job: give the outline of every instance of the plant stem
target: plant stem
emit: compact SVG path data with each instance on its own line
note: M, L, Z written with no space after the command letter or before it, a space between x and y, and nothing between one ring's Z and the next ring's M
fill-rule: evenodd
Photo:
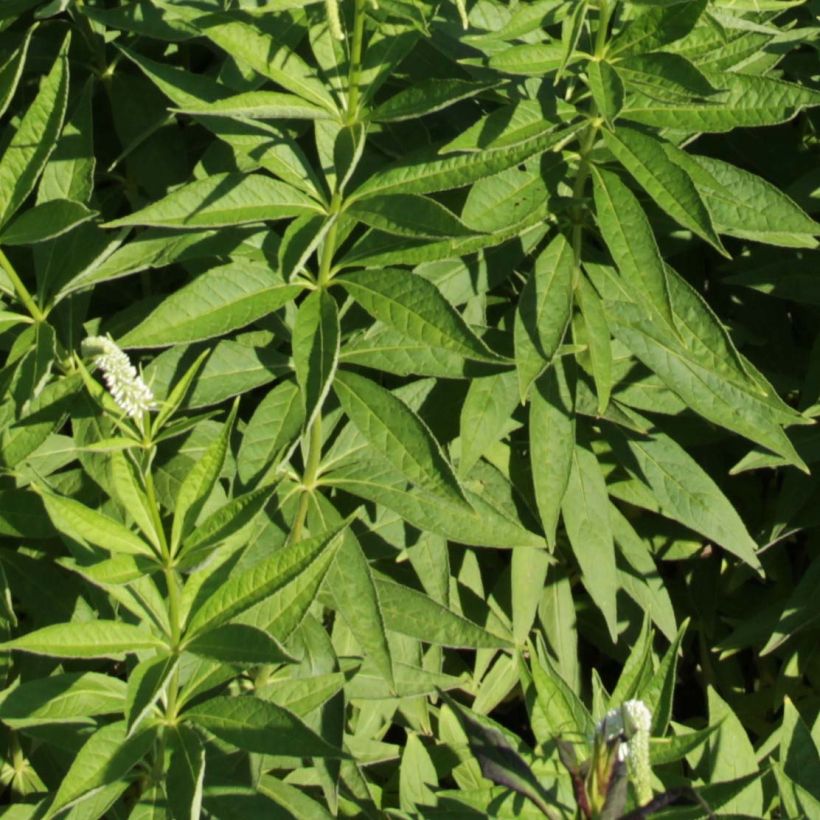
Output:
M599 18L594 51L595 57L600 59L604 56L606 49L607 41L607 37L611 16L614 10L614 3L609 0L600 0L599 5Z
M355 123L358 119L360 100L360 94L359 83L363 48L365 13L366 0L355 0L353 35L350 52L350 61L348 79L348 94L346 120L348 125Z
M581 140L579 165L573 188L572 197L576 203L572 209L573 224L571 240L575 263L575 269L573 287L577 286L580 273L580 267L583 243L583 222L584 208L580 201L583 197L590 171L589 155L594 145L599 127L597 123L593 121L585 130Z
M44 314L24 284L4 252L0 248L0 262L6 274L11 281L14 287L19 300L28 311L32 318L37 322L41 322L45 320Z

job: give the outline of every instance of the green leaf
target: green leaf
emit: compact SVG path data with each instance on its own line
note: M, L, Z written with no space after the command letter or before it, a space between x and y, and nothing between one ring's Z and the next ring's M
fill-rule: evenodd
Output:
M186 475L176 495L171 537L171 552L175 552L183 539L191 533L204 506L210 496L224 463L239 402L235 402L219 436L214 440L199 460Z
M465 357L479 361L499 361L497 357L475 335L462 318L433 283L416 274L396 269L388 268L379 270L368 270L345 274L334 281L340 285L375 318L394 328L408 338L417 340L429 346L453 350Z
M229 623L199 634L185 645L185 650L202 657L220 661L224 663L257 665L293 662L292 658L275 639L262 630L243 624L233 624Z
M634 460L635 473L652 488L653 502L657 503L660 513L680 522L721 546L759 572L762 567L756 553L757 546L737 512L718 486L688 453L670 437L658 432L642 439L630 438L625 441ZM628 469L633 469L628 460L623 462Z
M805 108L820 105L820 91L804 86L800 86L769 77L709 70L702 72L709 83L721 90L707 102L695 100L687 101L658 101L640 94L633 94L622 111L622 118L659 128L671 128L679 131L721 133L740 127L751 127L772 125L790 120Z
M57 138L63 123L67 102L69 70L67 56L70 39L70 33L65 39L48 75L43 79L36 97L29 107L0 159L0 227L4 226L32 191L36 182L57 142Z
M443 157L433 150L426 147L375 173L351 194L350 199L356 201L392 193L421 194L466 186L478 180L519 164L529 158L546 152L567 140L581 126L572 126L557 133L543 135L523 142L515 146L485 153L469 153Z
M122 554L154 556L152 548L137 535L115 520L71 498L59 496L48 492L43 492L42 497L45 508L55 527L70 538L108 550L113 554Z
M818 244L816 236L820 235L820 225L810 217L788 196L763 178L721 160L688 154L667 145L671 159L686 169L702 196L712 216L716 229L721 233L740 238L784 247L815 248Z
M91 796L98 790L123 778L148 752L155 739L155 730L149 729L138 732L127 739L125 722L104 725L91 735L75 756L44 817L51 818L80 801Z
M139 324L117 341L122 348L141 348L160 347L209 339L246 326L278 309L292 300L302 291L300 286L286 284L266 266L245 262L235 262L209 270L166 298Z
M295 95L263 90L245 92L211 102L202 102L195 105L189 104L174 110L178 113L200 116L227 117L245 119L304 119L308 120L327 119L332 116L327 109L309 102Z
M376 578L376 585L387 629L425 642L443 646L466 648L509 648L511 644L508 638L495 635L443 606L423 593L386 579Z
M395 689L392 655L385 630L385 623L378 592L371 568L359 542L349 527L345 532L338 552L328 574L327 585L340 615L362 648L364 656L375 666L392 691ZM336 524L341 520L339 515L323 495L314 498L326 524Z
M575 444L574 387L563 364L558 360L538 381L530 396L529 425L530 459L535 497L540 518L549 547L554 550L561 505L569 482Z
M95 217L97 212L89 209L81 203L65 199L53 199L30 208L6 227L0 236L0 243L7 245L28 245L52 239Z
M377 452L396 467L409 480L421 488L451 502L466 502L464 494L452 468L428 427L407 405L384 388L358 374L340 370L332 385L346 414L359 431Z
M785 774L798 786L806 790L816 802L820 802L820 754L809 729L790 699L787 696L784 700L784 709L779 750L779 759Z
M38 204L54 200L67 200L88 204L94 188L94 178L96 163L93 140L92 106L94 90L94 80L89 79L83 89L82 93L64 127L57 145L44 169L38 189L37 198Z
M5 691L0 696L0 720L14 728L30 725L58 723L83 723L96 716L123 712L127 688L123 682L115 678L95 672L78 673L62 673L27 681Z
M537 700L546 722L550 735L567 737L572 740L577 737L584 738L591 736L594 731L594 723L590 714L582 702L554 667L545 652L537 653L531 648L529 670L535 689ZM523 672L528 671L521 661ZM526 678L522 675L522 684Z
M287 183L259 174L218 173L186 184L161 199L130 215L106 223L103 227L110 228L144 225L162 227L211 228L262 222L313 213L321 212L321 207L308 196Z
M655 52L625 58L618 61L618 72L628 89L637 91L646 97L661 101L690 101L692 97L708 98L719 90L711 84L697 67L682 55L665 52Z
M382 505L398 514L409 523L421 530L439 534L453 541L474 546L507 549L520 546L538 548L545 547L543 538L525 528L517 521L502 513L479 494L464 490L471 507L459 502L452 502L442 497L408 489L402 476L391 468L372 462L365 462L324 475L323 482Z
M735 779L748 774L757 774L759 770L755 752L743 726L728 704L710 686L708 690L709 724L720 723L720 727L710 740L708 762L709 782L715 783ZM741 792L721 806L721 811L732 814L759 816L763 814L763 794L762 785L759 779L755 779Z
M479 762L482 775L491 781L524 796L534 804L545 817L552 818L557 816L552 810L550 796L541 784L532 769L516 750L508 737L495 722L466 709L451 698L447 698L447 704L453 711L466 734L470 750Z
M316 414L320 412L331 386L338 362L340 346L340 333L339 316L335 300L324 288L313 292L300 304L293 327L292 342L294 367L302 398L305 425L309 425Z
M413 119L419 116L430 114L450 106L460 101L475 96L492 87L491 83L475 82L452 78L431 78L421 80L401 90L376 107L369 115L371 122L393 122Z
M346 757L345 753L330 745L289 711L269 702L248 695L236 697L216 697L185 711L184 718L204 728L219 738L245 751L267 754L303 757Z
M587 65L587 78L588 84L599 113L611 129L615 119L622 109L624 102L624 85L617 71L609 62L592 59Z
M604 617L612 640L616 642L618 633L616 598L617 587L614 544L609 516L609 504L606 486L599 464L593 452L580 445L576 445L573 454L568 484L561 506L564 521L572 549L580 567L584 586Z
M125 712L127 732L129 737L138 729L142 722L149 714L158 700L166 691L170 678L178 667L179 658L178 654L167 654L163 653L140 662L129 674Z
M0 118L5 113L13 97L23 72L29 45L34 31L33 26L25 34L21 43L7 58L0 66Z
M651 679L639 693L640 697L651 711L653 716L651 735L656 736L664 736L667 732L672 713L674 692L677 684L677 666L683 638L689 623L688 618L681 626L678 632L654 673Z
M99 619L90 621L59 624L44 627L12 640L0 644L0 651L16 650L32 654L66 658L105 658L122 659L125 654L145 649L165 649L165 643L143 627L115 621Z
M661 208L680 224L713 245L720 252L727 255L713 226L710 214L697 189L687 173L667 156L664 143L653 137L631 128L621 126L614 132L604 131L604 141L615 156Z
M304 415L300 398L300 390L293 380L287 380L280 383L266 394L247 423L237 457L237 470L239 478L245 486L251 486L260 479L268 468L276 465L278 456L296 437L302 428Z
M201 601L194 601L185 633L190 637L204 633L230 621L256 604L284 588L313 567L320 569L322 578L333 558L338 544L335 540L347 522L343 526L309 539L287 545L277 551L267 560L229 579Z
M175 820L199 820L201 813L205 768L205 749L197 733L186 725L177 725L166 730L166 740L170 753L170 761L165 778L165 783L168 802Z
M295 94L333 113L337 112L335 101L316 73L299 55L280 40L264 31L254 17L235 10L230 13L216 13L198 17L191 21L205 36L225 50L228 54L241 55L241 60L262 75Z
M473 235L475 231L469 228L449 210L434 200L417 194L407 193L393 193L383 196L375 195L363 200L356 201L344 212L350 217L371 227L379 229L387 233L417 238L465 237Z
M707 6L707 0L692 0L649 9L635 18L613 39L608 48L608 53L620 55L640 54L653 51L683 38L694 28Z
M230 539L239 537L261 512L269 501L275 490L272 485L265 485L247 493L235 497L206 518L183 542L178 555L177 566L184 570L192 569L207 559L210 554Z
M458 466L459 475L464 478L487 450L507 432L511 423L511 416L518 404L517 375L515 370L508 370L501 373L472 379L469 384L466 397L461 411L459 427L461 448Z
M532 272L521 292L516 310L514 332L516 365L519 383L519 392L523 401L528 394L532 383L551 362L564 338L571 315L573 300L573 289L577 266L572 247L562 234L558 234L537 258Z
M596 168L593 174L596 217L605 242L622 277L630 283L643 304L647 303L674 328L674 323L666 273L649 221L638 201L616 174Z
M502 73L518 76L541 76L560 69L565 60L565 49L560 43L550 42L546 43L520 44L510 46L490 56L488 63L491 68Z
M613 381L613 359L610 338L611 334L600 298L585 278L578 283L577 300L580 311L576 316L577 320L573 327L575 344L585 344L587 349L588 365L594 379L597 396L597 415L604 415L609 404Z

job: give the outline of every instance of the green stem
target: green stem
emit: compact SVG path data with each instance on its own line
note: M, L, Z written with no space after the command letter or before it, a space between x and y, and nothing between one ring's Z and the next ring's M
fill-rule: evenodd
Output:
M603 57L606 51L608 30L615 3L608 0L600 0L599 5L599 18L594 51L595 57L599 59Z
M6 274L11 281L15 289L18 298L34 320L37 322L41 322L45 320L45 315L40 308L24 284L4 252L0 248L0 262Z
M363 47L366 0L355 0L353 37L351 45L348 81L348 95L346 121L348 125L355 123L358 119L360 100L360 89L359 85Z
M573 188L572 197L575 202L572 211L573 224L571 240L575 263L574 286L577 286L580 275L580 267L583 244L583 227L584 207L581 202L591 170L589 155L595 143L599 126L596 122L592 122L585 130L581 140L579 165Z

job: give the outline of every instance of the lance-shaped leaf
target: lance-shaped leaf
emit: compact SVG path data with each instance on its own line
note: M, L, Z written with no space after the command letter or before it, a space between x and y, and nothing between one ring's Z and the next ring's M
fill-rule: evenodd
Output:
M684 37L694 28L707 6L707 0L691 0L687 2L667 4L662 3L648 9L627 24L623 31L614 38L609 46L609 53L620 55L641 54L654 51L663 46L674 42Z
M411 119L443 109L461 100L472 97L493 87L491 83L466 81L461 79L449 78L444 79L434 78L422 80L401 90L376 107L368 116L372 122L393 122Z
M561 506L569 480L575 443L574 378L570 381L570 376L575 376L559 361L539 379L530 395L529 425L530 447L530 459L535 497L541 522L549 545L554 549Z
M667 52L655 52L625 58L618 61L618 72L627 87L640 92L647 97L663 101L689 101L694 97L708 98L719 90L710 84L702 72L684 56Z
M129 674L125 711L127 732L129 736L135 732L167 688L169 681L179 662L179 655L163 653L140 662Z
M168 802L175 820L199 820L201 813L205 768L205 751L204 746L197 732L182 723L166 730L165 738L170 752L170 761L165 777L165 782Z
M584 585L603 615L613 641L618 639L616 596L618 586L616 571L614 542L609 517L609 502L605 481L598 462L593 452L580 445L576 445L573 454L569 480L562 502L563 517L573 552L580 566Z
M122 712L125 706L126 686L124 682L110 676L94 672L63 673L31 680L5 691L0 698L0 720L14 728L40 724L86 722L89 717Z
M387 629L425 642L443 646L467 648L507 648L511 646L511 640L492 633L452 611L421 592L383 578L377 578L376 583Z
M262 511L275 490L274 486L266 485L250 492L237 496L222 507L215 511L184 540L179 553L177 565L182 569L190 569L201 563L215 550L229 539L236 537L255 520L258 514Z
M509 370L501 373L472 379L462 408L459 425L461 450L458 468L460 476L465 477L486 451L508 431L512 414L518 404L517 375L516 370Z
M154 728L142 729L130 737L126 737L126 726L124 720L116 723L105 725L92 734L76 754L55 795L45 815L46 818L52 818L65 809L91 796L99 790L122 779L149 751L157 734Z
M447 190L466 186L481 178L494 174L521 163L527 159L545 152L567 140L579 129L581 125L575 125L558 132L540 136L511 147L489 152L475 152L442 157L435 150L426 148L416 152L396 163L377 172L352 193L349 200L356 201L369 197L391 193L425 193Z
M175 551L184 537L190 533L211 493L222 469L238 407L238 400L233 406L220 434L211 444L196 464L192 467L183 480L176 497L171 539L171 550Z
M762 177L718 159L691 155L668 144L665 148L673 161L685 168L703 197L719 232L740 238L780 246L800 248L815 248L819 244L816 238L820 233L820 225L807 214L788 196Z
M391 690L395 689L392 655L385 630L385 623L378 591L369 562L358 540L349 527L344 533L340 547L328 574L328 586L339 613L362 648L364 656L371 661ZM338 524L342 517L323 495L317 494L313 499L325 524Z
M91 210L81 203L65 199L54 199L35 206L27 210L6 227L0 236L0 243L7 245L29 245L53 239L88 221L97 215L96 211Z
M152 548L136 534L127 529L124 525L104 514L90 508L78 501L48 492L42 492L43 503L55 527L62 533L75 540L102 548L114 554L124 554L154 556Z
M288 654L276 640L264 631L244 624L232 624L228 623L200 634L184 646L186 651L208 658L220 661L224 663L258 665L293 662L293 658Z
M250 696L213 698L184 712L186 720L201 726L221 739L245 751L263 754L303 757L347 757L343 751L330 745L289 711L269 702Z
M285 546L274 553L271 557L243 573L229 579L201 601L194 601L188 622L186 634L192 637L227 623L256 604L282 589L318 563L326 571L338 545L336 538L347 522L343 525L326 533Z
M0 66L0 118L4 114L13 97L23 71L29 44L35 29L31 26L25 34L21 43L7 58Z
M345 412L355 426L379 454L395 466L408 480L434 494L451 501L467 503L462 489L451 466L445 457L440 446L426 424L402 401L384 388L358 374L339 371L334 382L334 389Z
M67 55L70 39L70 33L64 41L48 75L43 80L37 95L24 115L0 159L0 227L6 223L31 192L56 143L64 119L67 102L69 73Z
M309 424L319 411L330 389L338 362L340 346L340 334L339 317L335 299L323 288L310 294L301 304L297 312L292 335L292 346L294 366L302 397L305 424Z
M121 622L100 619L91 621L50 625L0 644L0 651L14 650L34 654L62 658L106 658L121 659L125 654L145 649L161 649L165 647L164 642L145 628Z
M476 234L450 211L434 200L417 194L401 193L392 193L385 196L374 196L355 202L346 211L347 215L369 226L391 234L416 238L427 238L464 237Z
M254 19L235 10L230 13L216 13L204 15L197 12L191 22L209 39L230 54L241 55L242 61L261 74L295 94L335 114L337 109L334 99L316 73L298 54L278 38L273 37L262 29Z
M660 433L643 438L630 438L625 441L635 461L621 461L629 469L633 469L651 488L660 513L680 522L715 542L757 570L762 570L756 553L757 547L735 509L716 484L688 453L670 437ZM620 438L612 440L620 447Z
M558 234L539 256L519 298L515 318L514 333L516 366L518 374L520 397L525 400L532 383L551 362L563 339L571 316L573 297L573 281L576 270L576 262L571 245L562 234Z
M529 765L521 756L500 726L488 718L466 709L451 698L444 695L449 706L453 711L466 735L470 750L477 760L483 776L494 783L514 791L530 800L548 819L559 816L552 810L550 798Z
M598 111L610 128L623 107L624 101L624 85L616 69L608 62L600 60L591 60L587 67L587 81Z
M465 490L470 506L422 491L407 488L407 482L400 473L382 462L366 461L323 475L323 483L339 487L355 495L382 505L395 512L422 531L428 530L456 542L474 546L507 549L519 546L537 548L544 548L544 539L499 510L480 494Z
M254 223L320 212L320 206L304 193L284 182L259 174L220 173L183 185L161 199L130 215L106 223L104 227L110 228L140 225L162 227L212 228Z
M366 270L341 276L336 281L366 310L375 318L394 328L407 337L422 342L431 347L452 350L467 358L483 361L495 361L499 360L471 330L463 319L432 282L416 274L396 269L387 268L380 270Z
M295 95L263 90L245 92L211 102L203 102L197 105L189 104L174 110L181 113L199 116L224 117L246 119L304 119L309 120L328 119L332 116L328 110Z
M93 120L92 105L95 87L94 78L89 78L66 123L56 147L45 168L38 187L37 204L62 199L89 204L94 187L94 177L96 162L93 140Z
M577 301L581 311L576 315L573 327L575 343L587 345L588 366L592 373L597 395L597 415L604 415L609 404L613 380L612 369L613 365L610 338L611 334L601 301L591 284L584 278L579 283L577 291Z
M286 284L266 266L243 261L214 268L202 274L182 288L171 293L138 325L118 340L121 347L151 348L198 341L222 335L245 326L273 312L295 298L302 291L300 286Z
M633 287L634 292L674 328L674 323L665 268L648 219L639 202L617 175L602 169L594 169L594 192L597 220L607 246L620 273Z
M654 137L632 128L621 126L615 131L604 130L604 141L609 149L660 207L681 225L707 241L723 254L727 255L713 227L710 214L698 190L684 169L669 158L663 142Z
M671 128L679 131L719 133L729 131L735 128L774 125L791 119L805 108L820 105L820 91L769 77L733 72L708 70L703 72L708 83L721 90L707 101L694 100L682 101L659 101L638 93L631 95L622 112L622 118L659 128Z

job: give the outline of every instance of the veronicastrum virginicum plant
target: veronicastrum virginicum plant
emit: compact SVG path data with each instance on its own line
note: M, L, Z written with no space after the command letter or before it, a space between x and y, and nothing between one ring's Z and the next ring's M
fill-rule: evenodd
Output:
M810 270L818 232L813 107L820 103L811 43L817 0L544 0L455 4L397 0L5 0L0 9L0 349L0 521L2 781L22 817L525 816L643 817L652 813L811 816L820 805L813 589L817 582L813 418L819 405L818 289ZM680 718L671 722L677 678L684 680Z

